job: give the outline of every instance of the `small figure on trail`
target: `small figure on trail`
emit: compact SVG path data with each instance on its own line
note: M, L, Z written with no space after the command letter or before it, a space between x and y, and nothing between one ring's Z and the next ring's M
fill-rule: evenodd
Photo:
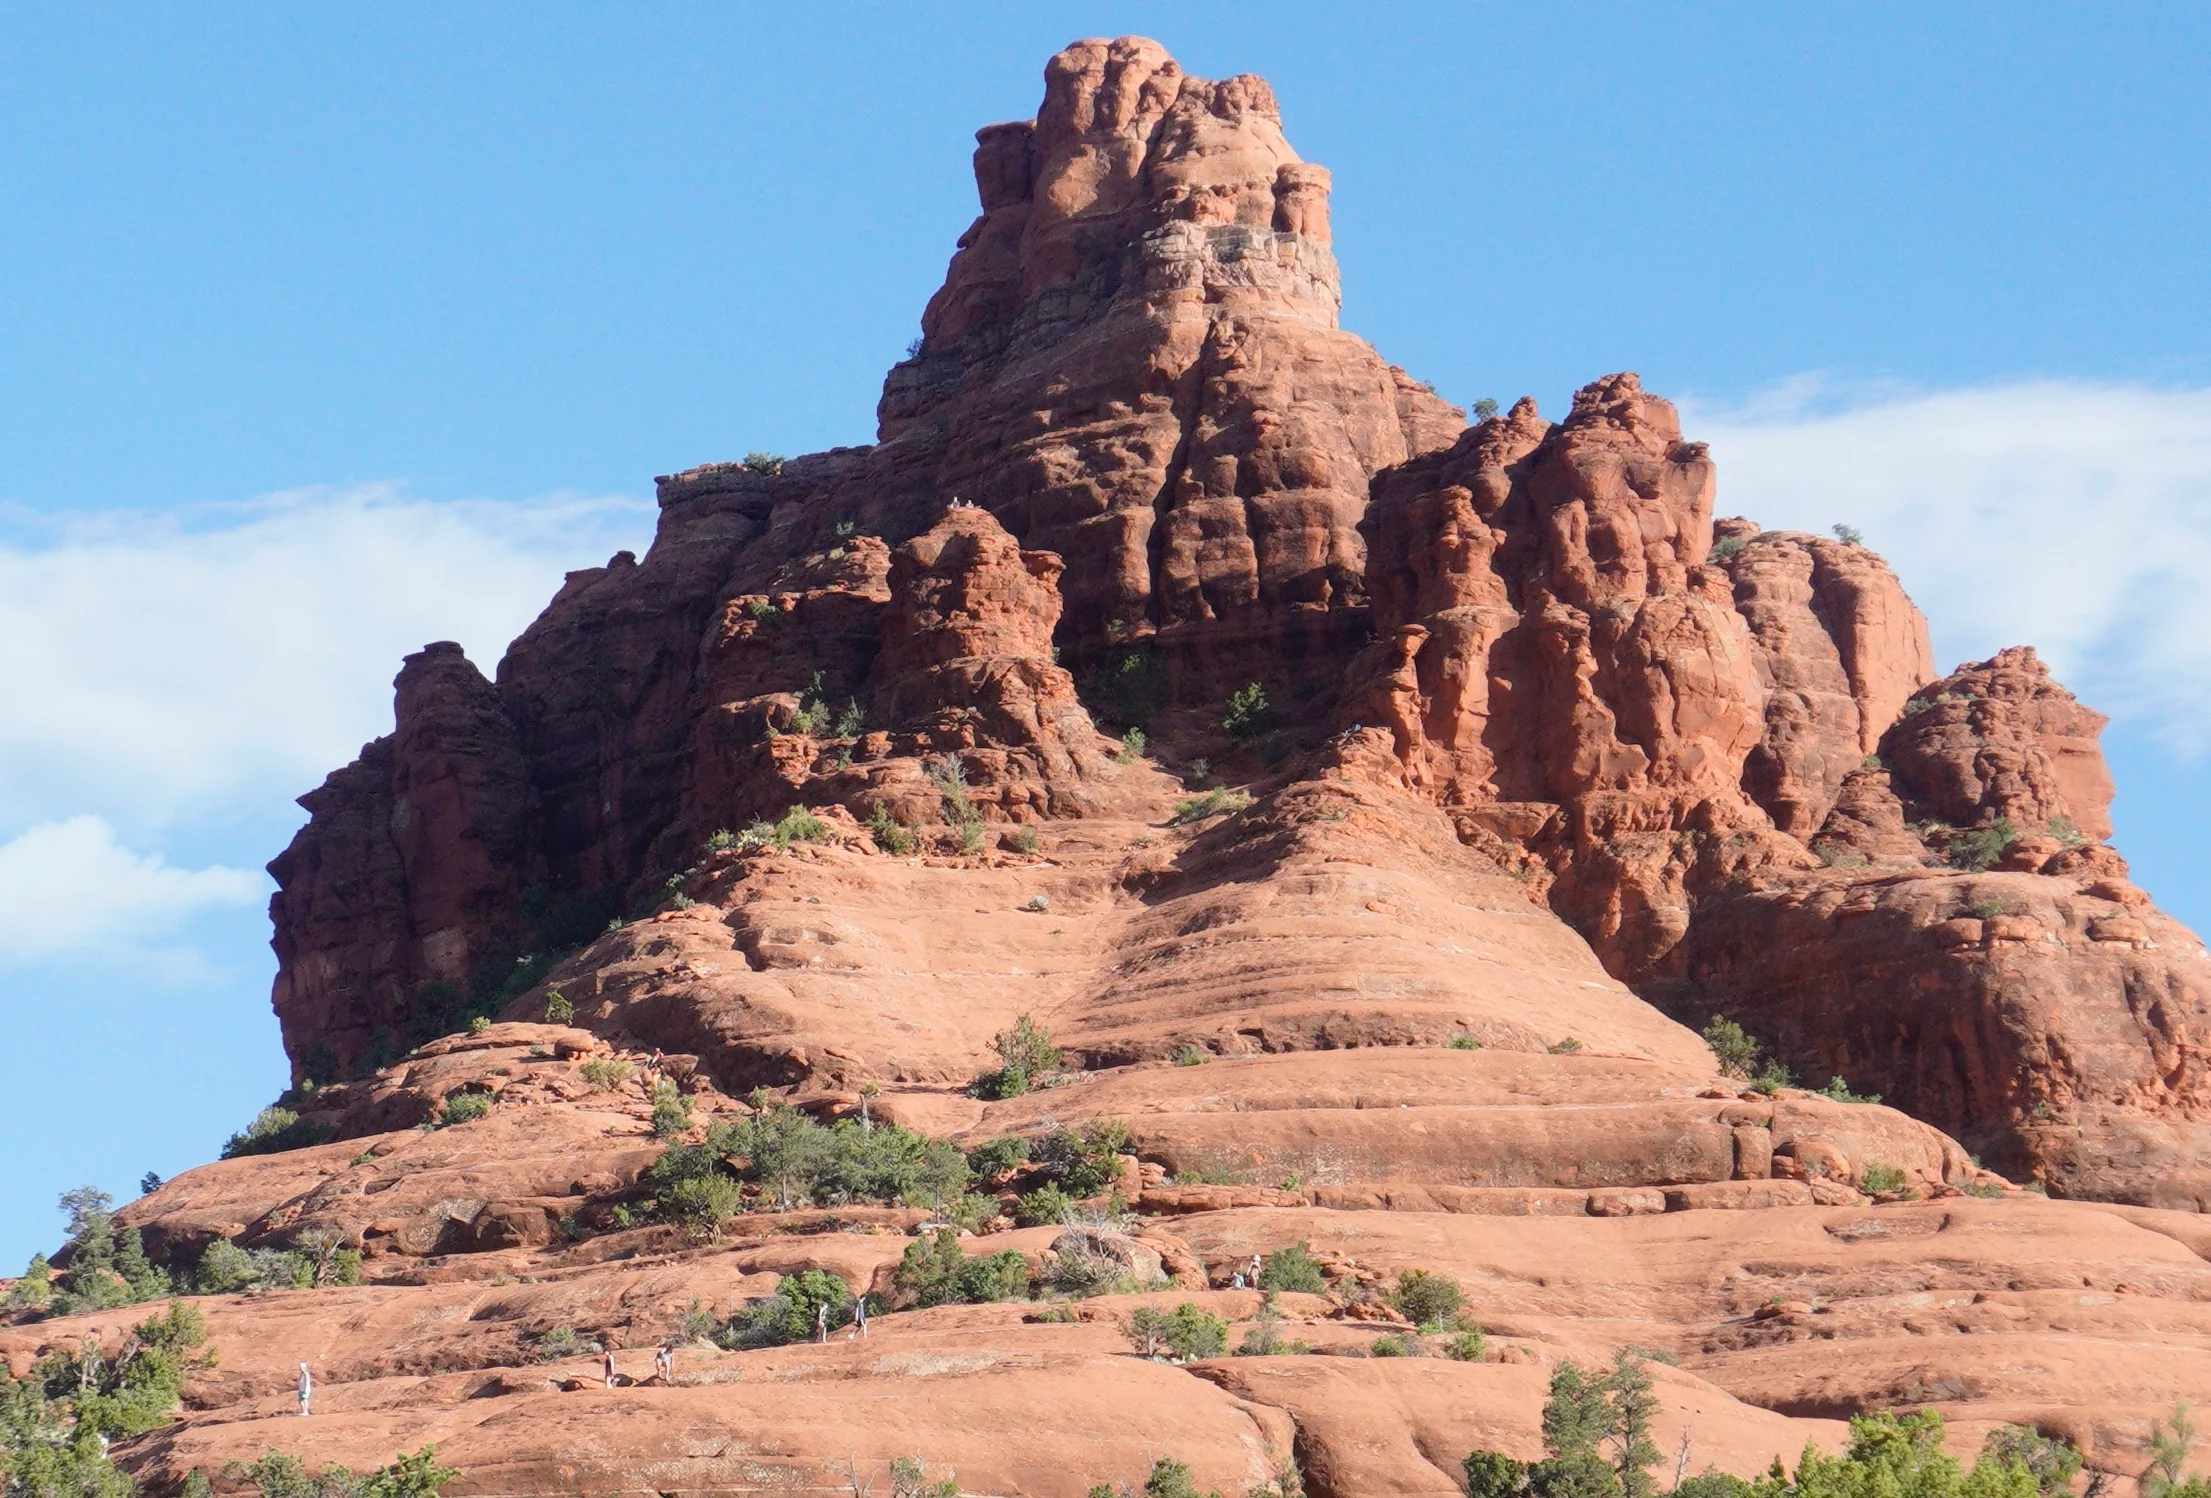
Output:
M614 1353L610 1346L603 1351L603 1370L605 1387L610 1390L616 1387L616 1369Z
M1251 1257L1249 1273L1249 1283L1255 1287L1259 1284L1262 1268L1262 1256L1256 1252Z
M311 1400L314 1386L308 1363L301 1361L298 1366L297 1393L300 1417L308 1417L311 1412Z
M1232 1289L1239 1290L1246 1288L1246 1276L1240 1268L1232 1275Z
M666 1384L673 1384L674 1364L672 1348L664 1344L655 1352L655 1370Z
M828 1332L828 1306L825 1300L817 1303L815 1322L816 1342L826 1344Z
M863 1294L856 1300L855 1309L854 1331L848 1334L848 1341L855 1335L860 1339L868 1339L868 1297Z

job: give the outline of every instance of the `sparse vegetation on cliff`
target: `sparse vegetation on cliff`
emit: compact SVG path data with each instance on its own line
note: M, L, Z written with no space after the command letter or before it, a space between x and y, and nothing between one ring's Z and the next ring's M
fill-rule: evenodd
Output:
M1052 1075L1060 1065L1062 1053L1049 1034L1026 1013L1017 1015L1014 1025L994 1036L991 1044L999 1060L999 1067L978 1077L972 1088L976 1096L989 1099L1007 1099L1020 1096Z
M1251 797L1244 792L1223 788L1217 788L1197 797L1177 802L1169 819L1169 826L1189 825L1216 817L1230 815L1243 811L1251 804Z
M220 1154L225 1159L281 1152L324 1143L331 1137L329 1127L314 1120L303 1119L291 1109L277 1103L263 1109L246 1128L230 1136Z
M1029 1282L1025 1261L1020 1253L1009 1250L983 1256L966 1256L960 1248L957 1231L946 1228L912 1242L904 1251L893 1280L904 1299L918 1308L953 1303L987 1303L1021 1298L1027 1293Z
M671 1144L646 1172L642 1184L652 1191L662 1217L709 1225L741 1210L748 1187L759 1205L776 1209L857 1202L936 1206L958 1197L970 1177L966 1160L956 1146L886 1123L864 1128L854 1119L825 1125L794 1109L774 1105L752 1116L710 1125L700 1144Z

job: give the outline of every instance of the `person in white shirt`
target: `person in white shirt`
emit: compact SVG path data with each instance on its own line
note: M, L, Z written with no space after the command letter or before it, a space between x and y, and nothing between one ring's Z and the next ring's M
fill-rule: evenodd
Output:
M300 1417L308 1417L311 1412L311 1399L314 1386L308 1362L301 1361L298 1366L297 1393Z

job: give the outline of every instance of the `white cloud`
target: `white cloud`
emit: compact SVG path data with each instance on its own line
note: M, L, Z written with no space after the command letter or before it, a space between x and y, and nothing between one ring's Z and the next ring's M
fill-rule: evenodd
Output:
M99 817L82 815L32 828L0 847L0 967L29 964L78 953L94 953L123 963L183 955L164 951L163 941L191 916L210 907L252 905L265 898L268 883L259 873L217 865L197 870L169 867L159 855L137 855L118 841L112 828Z
M374 486L294 492L244 504L157 513L109 511L81 518L0 517L0 832L90 812L127 828L157 829L279 809L390 727L390 683L402 655L434 639L458 639L489 675L506 644L546 604L567 569L599 564L617 547L641 548L650 535L651 505L637 500L558 497L529 502L429 502Z
M2056 380L1932 392L1840 390L1807 376L1734 407L1683 401L1686 435L1710 442L1719 470L1719 514L1743 514L1768 527L1824 532L1837 521L1857 526L1894 567L1931 622L1940 669L2014 643L2035 644L2055 671L2090 705L2149 724L2174 752L2192 756L2211 750L2211 392Z

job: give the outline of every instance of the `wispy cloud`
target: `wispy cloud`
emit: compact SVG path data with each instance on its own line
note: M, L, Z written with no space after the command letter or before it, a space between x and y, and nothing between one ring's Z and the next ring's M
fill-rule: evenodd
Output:
M159 856L136 854L119 842L112 828L99 817L83 815L37 826L0 845L0 968L25 965L80 953L96 953L123 966L194 964L193 954L173 948L170 940L185 919L209 907L252 905L264 898L268 882L257 872L220 866L194 870L171 867Z
M2211 391L2055 380L1938 391L1848 387L1804 376L1737 405L1682 402L1687 434L1710 443L1720 474L1719 513L1745 515L1769 527L1824 531L1837 521L1855 525L1892 564L1929 618L1941 668L2014 643L2033 643L2086 702L2149 724L2174 752L2192 757L2211 752Z
M598 564L619 547L641 548L651 534L651 506L643 501L556 496L531 502L427 502L382 485L288 493L241 504L152 513L113 511L62 517L0 512L0 968L92 960L195 983L265 962L258 936L239 944L240 908L264 900L269 883L259 870L299 814L289 803L391 726L390 683L402 655L433 639L459 639L487 672L573 568Z
M429 502L381 486L288 493L245 504L158 513L102 512L85 519L0 515L0 777L0 833L88 812L138 830L202 820L228 806L288 799L308 789L390 724L390 682L402 654L441 637L460 640L488 673L506 644L546 603L566 570L600 563L618 546L641 547L650 535L651 507L642 501L558 496L533 502Z

